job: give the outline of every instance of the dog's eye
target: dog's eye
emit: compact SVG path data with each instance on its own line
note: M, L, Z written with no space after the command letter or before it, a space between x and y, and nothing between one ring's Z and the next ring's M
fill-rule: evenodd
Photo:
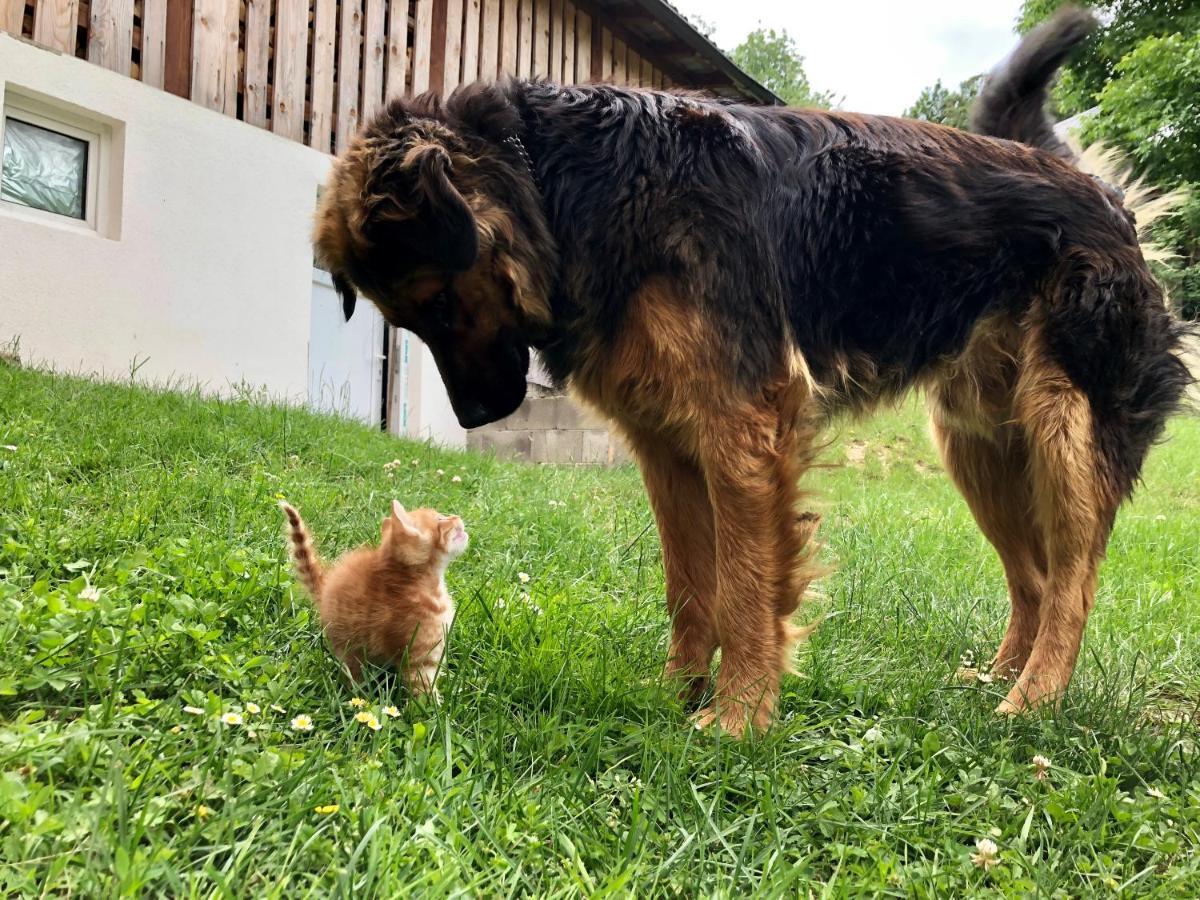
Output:
M448 291L441 291L426 303L425 313L428 320L434 328L441 330L449 329L452 323L453 313L453 303Z

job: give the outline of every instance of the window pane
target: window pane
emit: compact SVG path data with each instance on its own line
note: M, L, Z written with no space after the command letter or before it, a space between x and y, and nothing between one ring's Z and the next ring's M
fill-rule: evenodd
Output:
M46 129L8 116L5 121L2 169L0 173L0 199L78 219L84 219L88 145L86 141Z

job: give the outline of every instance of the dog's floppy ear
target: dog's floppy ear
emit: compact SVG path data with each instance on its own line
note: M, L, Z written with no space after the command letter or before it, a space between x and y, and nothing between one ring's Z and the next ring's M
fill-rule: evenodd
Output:
M438 266L455 271L466 271L474 264L478 253L478 236L474 214L451 179L452 159L445 147L434 141L423 141L409 148L398 165L381 165L370 188L362 233L373 246L382 247L399 243L418 256Z
M338 274L333 274L332 277L333 284L342 301L342 306L345 319L348 322L351 318L355 310L357 295L356 291L352 284L342 276Z

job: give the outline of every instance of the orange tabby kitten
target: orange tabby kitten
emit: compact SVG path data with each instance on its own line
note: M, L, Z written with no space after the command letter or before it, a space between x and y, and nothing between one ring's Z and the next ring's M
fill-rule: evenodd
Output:
M394 500L391 515L382 521L382 538L378 548L366 547L346 553L327 572L314 551L309 533L298 512L285 502L279 503L288 519L291 548L297 574L317 606L325 633L335 654L346 665L354 682L360 679L363 660L380 665L396 665L414 695L432 692L444 648L445 637L454 616L454 606L443 577L448 566L466 547L469 539L459 516L443 516L431 509L406 510Z

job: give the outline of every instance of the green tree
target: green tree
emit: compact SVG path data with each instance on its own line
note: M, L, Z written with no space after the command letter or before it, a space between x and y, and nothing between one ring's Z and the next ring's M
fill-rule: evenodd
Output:
M983 75L977 75L962 81L957 90L951 90L943 85L940 79L932 86L924 88L915 103L903 113L907 117L941 124L965 130L968 126L970 110L983 79Z
M1167 275L1177 302L1186 316L1200 317L1200 0L1084 0L1098 12L1102 23L1096 34L1068 64L1054 94L1063 115L1094 109L1096 113L1085 118L1079 138L1086 144L1099 139L1118 147L1134 161L1140 174L1165 189L1183 186L1191 191L1191 199L1178 214L1163 221L1155 236L1179 254L1179 265ZM1061 4L1061 0L1025 0L1018 26L1023 32L1042 22Z
M836 102L831 92L817 91L812 87L804 70L804 58L798 51L793 38L784 30L778 31L760 28L749 34L729 56L737 65L790 105L828 108Z

